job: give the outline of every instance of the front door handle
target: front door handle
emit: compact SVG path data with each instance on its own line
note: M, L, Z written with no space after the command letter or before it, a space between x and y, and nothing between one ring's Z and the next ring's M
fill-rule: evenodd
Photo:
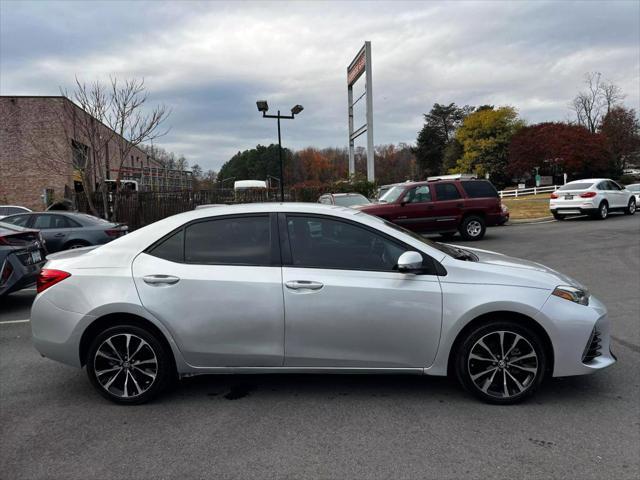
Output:
M58 233L54 235L54 237L59 238L60 238L65 236L65 233Z
M294 281L288 281L285 283L286 287L292 290L319 290L323 287L323 283L319 282L310 281L302 280L296 280Z
M178 277L167 275L158 274L156 275L148 275L143 277L144 282L150 285L171 285L175 284L180 280Z

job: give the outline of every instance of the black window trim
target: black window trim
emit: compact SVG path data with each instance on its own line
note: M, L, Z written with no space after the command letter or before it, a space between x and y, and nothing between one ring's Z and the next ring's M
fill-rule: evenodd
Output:
M364 229L372 233L380 236L402 248L408 251L416 251L422 255L424 267L422 271L416 272L417 275L445 276L447 273L445 268L437 261L432 257L420 250L380 230L376 229L371 226L340 217L312 213L296 212L283 212L278 214L282 257L282 266L290 268L299 268L329 270L358 271L362 271L388 273L401 273L396 270L386 270L359 268L355 269L351 268L325 267L298 265L293 264L288 228L288 217L300 217L326 219L343 223ZM402 275L408 275L403 272Z
M282 265L280 244L278 230L278 225L276 215L272 212L255 212L253 213L239 214L219 215L195 219L188 222L173 230L154 242L142 251L144 253L169 262L187 265L220 266L242 266L265 267L278 267ZM247 218L249 217L266 217L269 219L270 241L270 256L269 264L239 263L206 263L186 261L186 230L189 226L209 221L239 218ZM181 230L183 234L182 249L182 260L177 262L159 257L157 257L151 253L156 247Z

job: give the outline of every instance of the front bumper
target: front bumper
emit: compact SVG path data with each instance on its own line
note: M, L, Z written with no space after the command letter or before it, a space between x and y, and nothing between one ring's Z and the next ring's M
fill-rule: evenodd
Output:
M588 374L610 366L617 361L611 351L610 336L610 324L606 307L592 295L588 306L580 305L551 295L541 310L537 319L542 323L549 334L554 352L554 361L553 376L557 377ZM585 354L593 338L594 331L599 333L599 354L593 358L585 358Z

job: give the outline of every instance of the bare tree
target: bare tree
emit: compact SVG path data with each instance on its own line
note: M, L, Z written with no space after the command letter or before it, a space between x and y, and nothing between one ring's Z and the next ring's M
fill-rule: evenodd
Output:
M585 75L585 80L586 90L579 92L569 106L575 111L578 124L585 126L593 133L597 131L605 115L624 98L624 95L619 87L603 79L601 72L590 72Z
M111 85L111 107L106 119L110 128L117 134L114 138L118 149L118 158L116 162L116 191L120 190L120 182L122 174L122 168L134 147L138 147L145 142L151 142L155 139L166 134L167 130L161 131L162 125L170 113L166 106L160 104L149 111L145 109L148 98L148 94L143 79L128 79L122 82L114 76L110 77ZM113 217L117 219L117 201L113 207Z

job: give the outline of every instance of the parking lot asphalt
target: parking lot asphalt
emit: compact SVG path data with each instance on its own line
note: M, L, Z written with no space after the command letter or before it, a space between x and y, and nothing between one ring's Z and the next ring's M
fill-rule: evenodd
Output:
M640 232L640 215L631 218L616 215L603 222L583 219L489 229L486 239L477 243L453 242L534 260L561 271L581 281L608 306L613 326L613 349L619 360L613 367L590 376L550 379L534 397L524 404L506 407L485 405L465 394L454 381L436 377L396 376L264 375L197 377L182 381L180 386L151 404L134 407L113 406L91 388L84 372L41 358L31 345L29 322L0 324L0 478L108 479L113 478L347 478L351 479L396 478L489 478L640 479ZM22 291L0 301L0 322L27 320L34 291Z

